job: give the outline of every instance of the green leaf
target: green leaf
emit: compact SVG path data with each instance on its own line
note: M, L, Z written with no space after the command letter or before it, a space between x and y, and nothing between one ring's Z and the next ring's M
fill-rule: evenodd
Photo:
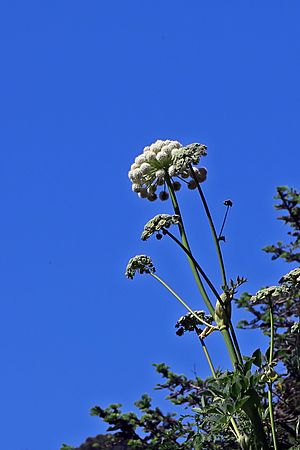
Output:
M241 386L241 384L237 381L235 382L234 382L231 388L232 393L236 398L239 397L240 394L242 389Z
M237 408L241 408L242 409L246 404L251 397L248 395L244 397L236 403Z
M260 349L259 348L255 350L252 355L253 360L253 364L260 368L262 367L262 358L263 360L262 354Z

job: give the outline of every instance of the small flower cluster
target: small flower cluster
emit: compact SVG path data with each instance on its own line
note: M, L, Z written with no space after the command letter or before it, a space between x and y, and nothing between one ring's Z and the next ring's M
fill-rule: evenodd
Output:
M140 198L146 198L150 201L154 201L158 198L156 191L159 186L164 186L163 190L159 193L160 200L167 200L169 195L165 190L165 184L175 177L184 178L193 177L188 183L189 189L195 189L197 185L195 179L199 182L205 181L207 173L205 168L190 167L193 164L198 164L201 156L206 155L206 146L201 144L191 144L185 147L177 141L165 140L166 141L158 140L156 142L144 148L143 153L136 157L134 162L131 166L128 176L132 183L132 191L138 193ZM179 182L175 181L173 185L174 190L179 190L181 186Z
M298 286L300 289L300 267L295 269L294 269L280 279L280 283L289 283L293 285Z
M157 232L157 236L159 240L163 236L158 232L161 230L165 228L169 228L170 226L174 224L178 224L179 222L180 217L177 215L162 214L158 214L150 220L148 221L144 227L143 234L142 232L141 239L144 241L150 238L153 234Z
M279 300L288 296L288 289L284 285L282 286L273 286L261 289L255 295L250 298L251 302L256 303L273 303Z
M175 326L177 329L176 333L178 336L182 336L185 332L195 331L196 327L200 325L199 322L193 314L189 312L185 315L180 317L177 322ZM195 310L194 313L201 319L205 320L207 323L212 324L213 320L211 316L209 316L205 315L205 311L201 310Z
M146 273L153 273L155 272L155 268L152 262L151 258L145 255L136 255L136 256L130 259L127 265L125 273L126 277L130 279L133 279L136 273L137 272L141 274Z
M194 143L182 148L178 149L173 152L173 158L172 160L175 171L179 173L183 173L186 172L187 176L189 173L189 168L193 165L199 164L200 158L202 156L206 156L207 152L206 153L207 147L202 144Z

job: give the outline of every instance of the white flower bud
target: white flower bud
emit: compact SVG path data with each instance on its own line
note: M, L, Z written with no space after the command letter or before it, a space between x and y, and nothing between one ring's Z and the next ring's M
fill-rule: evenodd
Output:
M157 161L161 162L167 159L168 158L168 154L166 152L162 151L161 151L157 153L156 157Z
M143 152L145 153L149 151L150 151L150 146L146 146L145 148L144 146Z
M140 167L139 166L139 165L135 163L134 163L131 165L131 169L132 171Z
M154 151L150 150L148 151L144 154L144 156L146 161L150 163L152 161L156 160L156 153Z
M161 149L164 143L165 142L161 140L157 140L155 143L151 144L150 149L156 153L158 153Z
M158 169L160 170L157 170L155 174L157 178L163 178L165 175L165 171L162 169Z
M147 174L151 168L151 165L148 163L142 163L140 167L140 170L143 175Z
M179 151L180 153L180 148L176 147L175 148L174 147L172 151L171 149L171 154L173 157L176 156L176 153L177 155Z
M174 177L176 174L176 170L174 165L171 165L168 170L169 175L170 177Z
M142 187L140 184L134 183L132 185L132 191L137 193L140 192L140 191Z
M145 162L145 156L142 154L138 156L135 158L135 163L139 165L140 165Z
M139 169L134 169L136 170L132 171L131 180L134 181L138 180L142 177L142 173L140 169L138 168Z

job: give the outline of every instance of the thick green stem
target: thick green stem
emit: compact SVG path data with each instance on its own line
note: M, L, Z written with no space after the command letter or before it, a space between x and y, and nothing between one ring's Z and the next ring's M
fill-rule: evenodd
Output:
M200 274L204 279L208 285L218 301L223 305L223 301L218 293L216 289L206 274L197 261L191 253L169 230L165 229L164 228L164 233L168 235L172 240L177 243L193 262Z
M214 308L207 294L201 279L194 261L189 255L192 255L192 253L189 245L184 227L180 209L171 181L168 175L166 173L166 180L175 213L180 217L179 227L181 236L182 244L188 251L188 259L195 279L200 292L209 311L214 319L215 312ZM224 329L222 332L228 351L233 367L235 371L239 363L239 360L234 346L230 335L228 329Z
M269 411L271 427L273 444L274 446L274 450L278 450L276 431L275 423L273 406L272 391L272 381L268 381L268 397ZM270 305L270 346L269 361L269 365L271 366L273 362L274 344L274 319L272 305Z
M166 175L166 180L170 195L173 206L175 212L180 218L179 227L182 243L182 244L188 251L191 255L191 250L188 242L181 214L178 202L170 179L168 175ZM197 285L199 290L208 309L211 315L214 317L214 307L210 301L196 267L192 259L188 255L188 260Z
M224 262L220 245L220 242L218 238L213 220L206 199L199 182L196 176L194 176L194 172L192 166L190 166L191 173L196 185L208 219L214 242L218 257L218 259L221 271L223 285L227 288L227 281ZM243 360L234 328L229 317L229 327L231 332L233 343L234 344L239 363L241 365L243 364Z
M223 307L225 307L224 303L221 298L216 289L206 274L197 261L188 249L185 247L183 245L173 234L166 229L165 228L164 232L179 245L188 256L193 262L200 273L210 288L212 292ZM242 365L242 358L236 336L230 318L229 319L229 325L230 329L232 332L232 337L233 343L231 344L235 346L236 356L240 365Z

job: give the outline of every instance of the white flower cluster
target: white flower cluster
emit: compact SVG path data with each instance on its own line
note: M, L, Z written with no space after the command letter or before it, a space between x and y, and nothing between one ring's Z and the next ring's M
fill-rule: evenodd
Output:
M146 255L136 255L136 256L130 259L127 265L125 273L126 277L130 279L133 279L136 273L137 272L141 274L146 273L153 273L155 272L155 268L152 262L151 258Z
M148 239L155 233L165 228L169 228L171 225L179 223L180 217L177 215L162 214L158 214L149 221L148 221L144 227L144 230L140 238L144 241Z
M294 269L287 274L282 277L280 281L280 283L286 282L284 283L290 283L299 287L300 289L300 267Z
M250 298L251 302L256 303L272 303L284 298L288 296L288 291L285 285L281 286L272 286L259 290L255 295Z
M173 182L174 177L184 178L193 177L188 183L188 187L192 189L196 188L195 176L198 182L203 182L206 178L206 169L193 167L191 170L191 164L198 164L201 156L206 154L206 146L199 144L194 144L184 147L178 141L164 140L157 140L156 142L144 148L143 153L136 157L134 162L131 166L128 176L132 183L132 190L138 194L140 198L146 198L151 201L157 200L157 188L165 185L167 179L172 179L173 183L174 190L180 190L180 183L177 181ZM167 200L169 196L164 187L158 196L162 200Z

